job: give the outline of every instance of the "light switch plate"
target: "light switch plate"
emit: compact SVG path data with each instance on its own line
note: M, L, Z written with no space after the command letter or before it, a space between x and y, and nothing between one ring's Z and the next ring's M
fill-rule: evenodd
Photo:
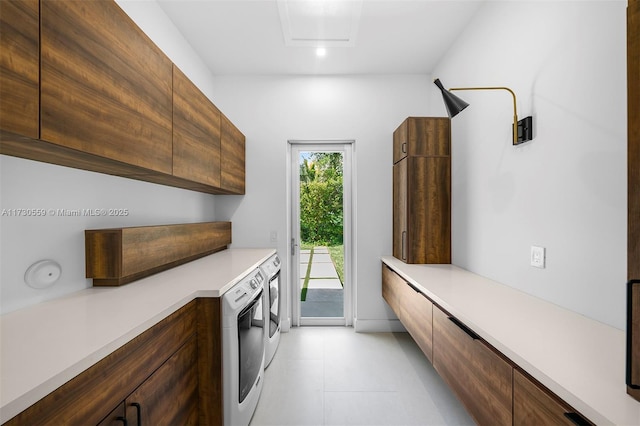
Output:
M545 268L545 248L537 246L531 246L531 255L530 262L531 266L539 268Z

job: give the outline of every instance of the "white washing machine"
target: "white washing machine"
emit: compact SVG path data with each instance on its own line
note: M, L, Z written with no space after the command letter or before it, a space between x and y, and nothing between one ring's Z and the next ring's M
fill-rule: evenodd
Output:
M275 354L279 343L280 336L282 307L281 302L282 283L281 282L281 261L276 253L267 260L260 267L266 278L265 287L265 303L266 307L268 324L265 328L265 368L269 365Z
M223 375L224 425L247 426L252 418L262 390L264 370L265 326L264 292L265 278L264 273L257 267L222 296L222 317Z

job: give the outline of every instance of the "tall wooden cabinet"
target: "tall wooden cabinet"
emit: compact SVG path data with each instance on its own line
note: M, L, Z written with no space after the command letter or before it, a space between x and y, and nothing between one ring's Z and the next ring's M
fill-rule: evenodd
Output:
M451 167L450 144L450 119L437 117L408 117L393 133L393 256L407 263L451 263Z
M628 275L628 320L627 329L628 337L627 370L627 385L628 393L640 401L640 0L628 0L628 19L627 25L628 107Z

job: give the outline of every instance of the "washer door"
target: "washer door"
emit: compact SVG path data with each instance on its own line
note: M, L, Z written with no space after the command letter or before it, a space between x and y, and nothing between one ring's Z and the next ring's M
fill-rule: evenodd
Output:
M242 403L251 390L260 372L261 367L264 354L264 323L262 299L262 289L245 308L240 313L237 318L239 350L239 403Z
M270 304L269 317L269 337L271 338L276 332L280 324L280 270L270 279L268 288Z

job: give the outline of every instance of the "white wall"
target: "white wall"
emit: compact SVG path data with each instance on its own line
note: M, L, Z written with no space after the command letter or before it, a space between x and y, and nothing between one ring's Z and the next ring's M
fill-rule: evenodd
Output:
M284 272L289 267L286 221L287 214L286 197L287 141L293 139L311 140L318 139L354 139L357 189L355 226L357 234L357 309L355 313L360 326L368 321L385 323L393 315L381 297L380 256L391 253L392 207L392 132L408 115L421 116L426 114L428 105L427 96L431 82L427 76L380 76L266 77L216 76L215 91L219 107L233 116L234 121L246 136L247 162L247 194L243 197L217 197L216 202L216 217L220 220L232 220L234 225L234 245L247 246L270 246L269 237L271 231L277 231L279 238L277 248L283 260Z
M516 91L520 117L534 115L535 140L516 148L510 144L511 99L507 92L455 92L472 105L452 120L453 152L453 262L463 267L621 329L625 328L626 228L626 1L498 1L485 4L434 72L447 87L508 86ZM530 245L541 245L547 248L547 268L541 270L529 266ZM432 114L443 115L445 111L437 89L432 85L430 96Z
M0 216L0 311L4 313L89 287L92 281L85 279L84 256L84 229L194 222L214 220L214 196L195 192L15 158L2 155L0 159L0 209L95 209L126 208L130 214L125 217L62 217L49 214L44 217L32 217ZM119 1L123 8L155 42L205 93L211 97L212 76L155 2ZM37 290L27 286L22 279L26 270L32 263L42 259L52 259L60 263L63 271L60 279L52 288Z
M624 329L626 252L626 116L625 1L487 2L434 72L447 86L506 85L517 91L520 116L534 115L536 139L516 149L510 145L511 103L506 92L458 92L473 105L453 120L453 251L456 264L614 326ZM119 4L186 74L247 136L247 194L243 196L214 196L2 156L0 156L1 208L128 208L131 213L127 218L0 218L1 259L0 306L2 313L86 287L82 230L91 228L211 220L233 220L233 247L270 246L270 231L279 233L278 252L286 254L286 148L288 139L356 139L358 321L381 321L394 317L380 296L380 256L391 253L391 135L404 117L446 114L429 76L270 77L212 76L155 2L119 0ZM21 279L28 265L42 258L53 258L63 265L63 278L50 290L32 290ZM547 269L539 270L528 266L531 244L547 247Z

